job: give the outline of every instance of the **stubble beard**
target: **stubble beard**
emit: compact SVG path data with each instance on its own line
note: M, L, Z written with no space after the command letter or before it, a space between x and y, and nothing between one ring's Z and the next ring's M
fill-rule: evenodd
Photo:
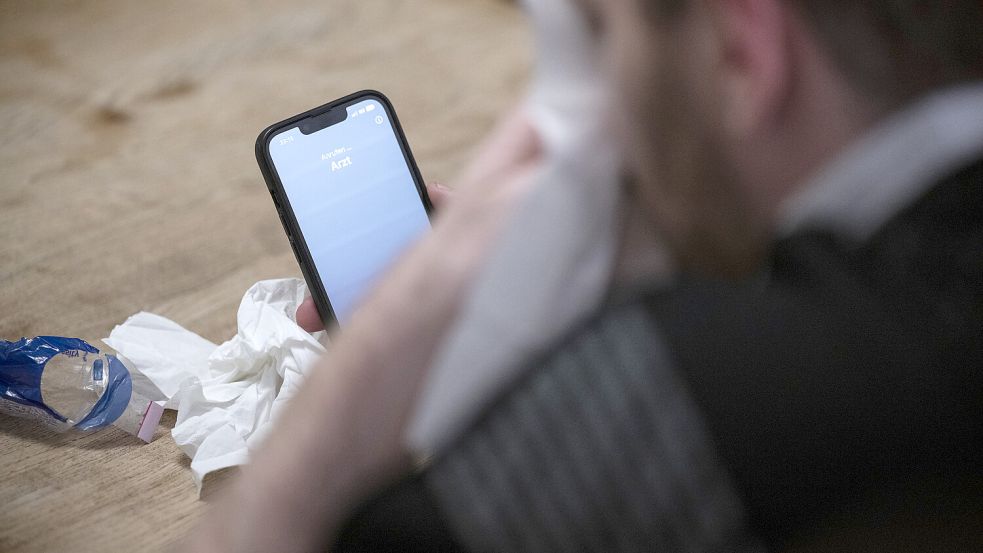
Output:
M680 64L687 62L685 56L666 55L661 74L636 89L649 91L649 96L631 103L636 106L647 105L627 124L636 126L631 147L634 151L633 179L636 195L645 205L680 267L685 271L718 278L741 278L759 270L767 245L765 227L760 217L754 214L736 176L735 164L727 157L722 129L722 115L719 104L697 83L688 78Z

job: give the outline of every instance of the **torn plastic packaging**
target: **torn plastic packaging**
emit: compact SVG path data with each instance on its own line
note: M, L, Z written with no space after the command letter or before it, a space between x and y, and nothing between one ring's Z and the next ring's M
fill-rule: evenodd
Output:
M151 442L163 410L161 406L134 392L129 371L115 355L105 354L81 339L45 336L30 339L24 338L14 342L0 341L0 413L32 419L47 427L57 431L75 430L90 431L114 425L147 442Z

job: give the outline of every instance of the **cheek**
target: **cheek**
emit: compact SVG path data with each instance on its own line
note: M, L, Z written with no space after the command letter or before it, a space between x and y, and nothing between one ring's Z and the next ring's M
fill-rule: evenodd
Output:
M653 91L659 60L648 39L630 21L622 22L612 21L611 28L604 43L604 66L612 85L612 128L619 147L625 154L626 169L633 174L644 174L646 168L640 165L639 153L649 149L648 129L652 113Z
M613 84L613 126L637 199L653 224L660 229L667 244L685 264L714 268L718 262L722 267L741 266L751 243L746 238L754 238L754 226L745 211L734 178L734 168L725 155L724 138L720 130L721 116L711 61L704 49L681 38L682 34L656 36L649 23L640 17L611 18L602 51L606 70Z
M678 63L666 58L671 53L645 41L625 41L619 48L620 61L611 61L616 77L617 116L615 128L624 157L625 169L632 176L637 196L653 221L676 248L687 249L690 238L704 222L708 200L718 193L720 161L713 156L715 142L708 132L704 114L699 110Z

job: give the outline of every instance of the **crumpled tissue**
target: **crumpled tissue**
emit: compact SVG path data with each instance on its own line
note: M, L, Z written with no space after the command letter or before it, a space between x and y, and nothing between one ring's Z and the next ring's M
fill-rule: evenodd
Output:
M297 278L259 281L245 293L237 313L238 334L221 345L216 345L166 318L147 312L137 313L115 328L104 342L116 350L133 374L134 389L178 412L172 436L179 448L191 458L191 471L200 494L204 477L211 472L246 463L251 449L259 445L284 406L296 392L313 364L326 353L324 332L311 335L296 324L295 314L307 291L305 283Z

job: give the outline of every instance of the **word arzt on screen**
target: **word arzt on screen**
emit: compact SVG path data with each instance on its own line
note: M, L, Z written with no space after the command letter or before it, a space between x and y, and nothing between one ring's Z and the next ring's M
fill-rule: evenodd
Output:
M352 165L352 161L350 156L345 156L347 157L341 159L337 161L332 161L331 168L332 172L337 171L343 169Z

